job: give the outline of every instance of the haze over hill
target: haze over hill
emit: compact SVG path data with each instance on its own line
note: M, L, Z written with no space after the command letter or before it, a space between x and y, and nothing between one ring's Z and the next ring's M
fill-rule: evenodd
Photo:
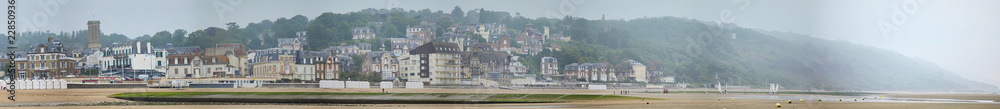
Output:
M668 56L634 56L651 60L664 60L665 66L676 68L674 73L681 75L685 72L716 71L693 69L720 64L722 72L735 72L730 75L749 74L760 76L772 76L790 81L812 81L799 83L785 83L803 88L823 88L830 87L838 89L873 88L877 86L917 84L911 87L928 88L939 88L927 86L951 85L965 82L953 73L995 84L1000 83L997 68L990 65L1000 65L996 43L999 14L989 10L1000 10L997 1L958 1L954 2L934 1L919 5L921 10L907 16L911 22L903 24L886 39L879 31L877 22L885 20L892 16L892 7L901 5L904 1L762 1L734 2L727 0L713 1L597 1L569 2L576 10L565 15L582 17L593 21L605 16L609 19L630 19L626 21L613 20L597 21L585 24L604 25L582 30L616 30L621 33L587 33L599 38L625 33L638 40L659 39L654 41L672 42L660 45L656 42L635 42L648 45L631 45L616 43L587 45L571 42L565 44L591 47L624 48L654 47L657 53L673 53ZM345 13L366 8L402 7L408 10L428 8L447 12L457 4L467 10L480 8L521 14L529 18L548 17L545 13L549 11L559 12L560 1L464 1L442 2L398 1L359 1L350 3L338 1L245 1L239 4L226 4L233 7L234 11L204 11L220 5L211 1L131 1L125 2L108 0L83 2L61 3L58 9L46 11L41 7L23 8L24 13L46 13L51 16L48 24L38 31L52 31L44 36L53 36L60 31L75 31L86 28L83 22L94 19L104 20L105 34L109 36L134 38L164 30L184 29L193 31L213 27L225 27L225 23L234 22L241 24L267 19L287 18L301 14L311 19L323 12ZM733 23L755 29L743 29L739 27L714 25L706 22L718 22L725 9L734 13ZM699 73L686 77L706 81L713 76L708 73ZM127 6L135 10L122 10L90 6ZM798 35L758 30L789 31L808 34L813 36ZM48 0L23 1L23 4L45 4ZM644 25L635 22L664 22L662 26ZM623 56L605 59L609 62L627 58ZM858 82L840 82L828 78L845 79ZM678 16L683 18L665 17L641 18L645 16ZM271 6L284 8L261 8L253 6ZM627 53L628 49L624 49L613 53ZM156 16L138 19L135 16ZM782 80L767 79L754 82ZM691 70L680 66L693 66ZM690 21L686 18L697 19L701 21ZM120 33L125 35L112 35L108 33ZM943 81L920 81L939 79ZM821 39L840 40L845 41L830 41ZM215 18L220 14L225 18ZM679 26L672 23L687 24ZM774 36L773 40L765 36ZM167 11L161 9L177 9Z

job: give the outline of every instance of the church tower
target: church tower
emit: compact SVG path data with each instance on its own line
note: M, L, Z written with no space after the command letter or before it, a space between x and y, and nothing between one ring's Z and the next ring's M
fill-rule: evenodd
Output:
M88 42L89 40L88 48L91 49L100 49L101 45L100 38L100 21L96 20L92 20L94 21L88 21Z

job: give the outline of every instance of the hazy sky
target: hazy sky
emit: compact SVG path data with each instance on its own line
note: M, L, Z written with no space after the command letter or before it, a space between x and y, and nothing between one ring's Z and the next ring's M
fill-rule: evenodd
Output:
M909 56L933 62L964 77L1000 86L1000 1L996 0L765 0L660 0L650 1L628 0L505 0L499 1L471 0L382 0L376 1L316 0L110 0L18 0L18 26L21 30L62 31L85 30L87 20L101 20L101 30L106 33L118 33L134 37L166 30L184 29L189 31L211 27L224 27L225 22L236 22L242 25L267 19L288 18L299 14L313 18L324 12L344 13L369 8L403 8L410 10L429 8L434 11L441 10L449 14L454 6L460 6L464 11L479 8L517 13L530 18L571 15L591 19L600 19L603 14L608 19L628 19L663 16L684 17L717 22L731 22L744 27L801 33L825 39L841 40L893 50Z

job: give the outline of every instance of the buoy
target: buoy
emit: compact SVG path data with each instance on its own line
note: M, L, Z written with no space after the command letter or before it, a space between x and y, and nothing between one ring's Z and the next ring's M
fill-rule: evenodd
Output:
M731 101L735 102L734 98L733 100L732 98Z
M839 99L839 101L842 101L842 99Z
M821 101L821 99L818 99L818 101Z
M854 101L857 101L857 99L854 99Z
M790 104L792 103L791 100L786 101Z
M804 100L802 99L800 99L800 102L804 102Z
M780 103L776 103L776 107L781 107Z

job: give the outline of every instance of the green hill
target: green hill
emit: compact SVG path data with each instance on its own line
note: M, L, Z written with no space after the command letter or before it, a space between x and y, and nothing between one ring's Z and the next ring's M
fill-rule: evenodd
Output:
M960 90L964 91L979 90L996 90L996 86L970 81L958 76L930 62L905 56L889 50L842 41L831 41L797 34L756 30L740 27L730 24L717 24L682 18L666 17L644 18L625 21L591 21L569 18L573 22L567 31L574 41L568 42L556 42L565 49L559 53L551 53L559 58L561 62L617 62L624 59L636 59L647 63L653 61L663 63L667 75L677 75L679 81L699 85L716 83L715 75L719 75L721 81L736 85L748 85L760 88L771 82L778 83L787 88L796 89L859 90L907 90L940 91Z

